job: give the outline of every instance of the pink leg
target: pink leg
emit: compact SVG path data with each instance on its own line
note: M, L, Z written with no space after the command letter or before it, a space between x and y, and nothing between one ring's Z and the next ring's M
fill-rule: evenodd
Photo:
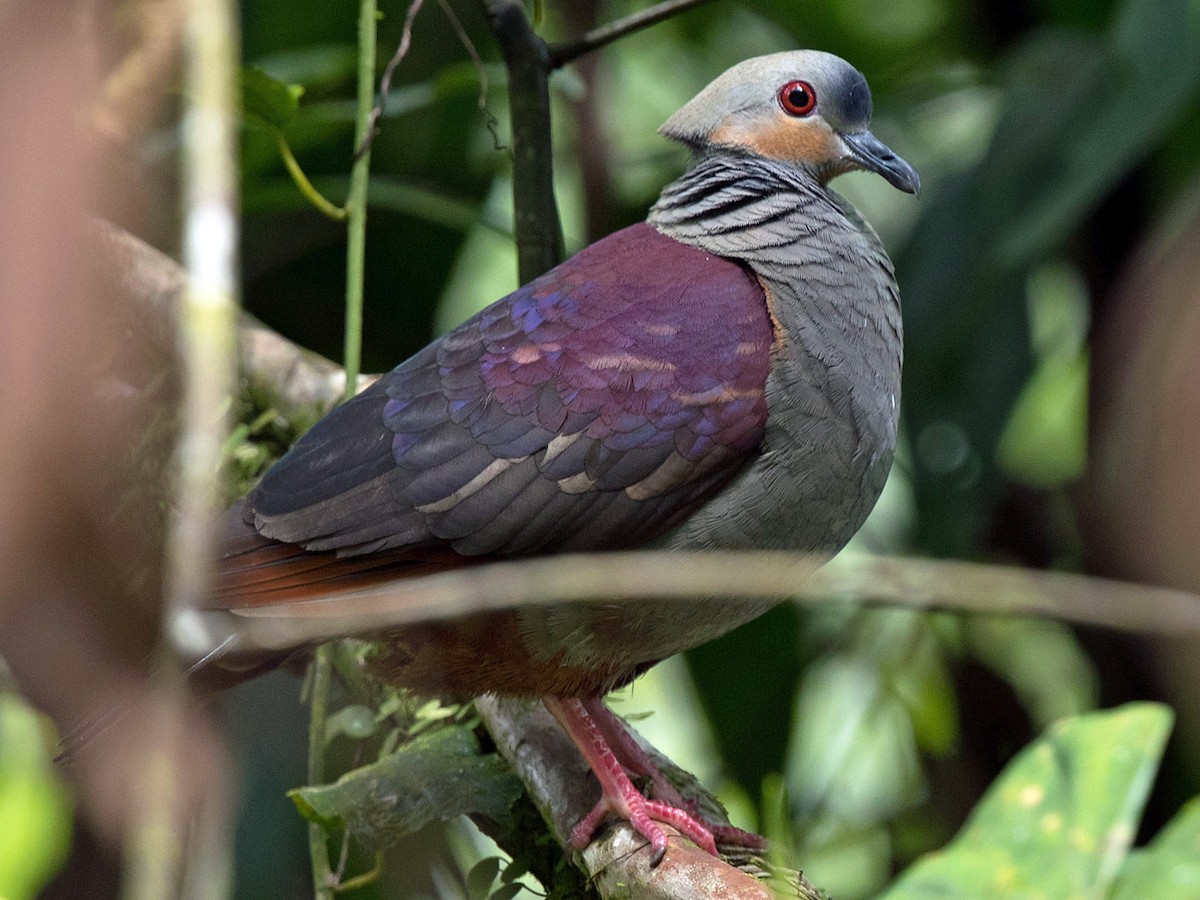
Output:
M732 826L708 821L697 809L694 803L683 798L628 730L622 721L606 705L602 699L588 699L580 701L609 744L614 755L628 772L651 779L654 797L674 807L686 810L710 831L718 843L759 851L766 849L767 843L761 836Z
M629 821L633 828L649 840L652 848L651 865L658 865L667 850L667 836L657 822L669 824L712 855L718 855L711 832L683 810L664 802L644 798L633 785L602 731L582 701L574 699L544 698L544 704L559 722L582 754L600 783L602 794L596 806L572 831L571 842L578 849L585 848L604 819L610 812Z

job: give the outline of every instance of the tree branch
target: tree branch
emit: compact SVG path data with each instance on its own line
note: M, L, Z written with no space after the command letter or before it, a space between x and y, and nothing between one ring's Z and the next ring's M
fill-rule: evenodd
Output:
M657 868L651 868L649 843L625 822L603 831L587 848L573 855L601 897L643 900L706 900L715 896L732 900L770 900L774 896L767 884L740 869L716 859L681 838L668 826L664 826L671 837L669 851ZM562 846L569 847L571 829L593 807L595 789L585 762L563 731L540 704L492 697L477 698L476 709L506 759L526 785L529 794ZM815 892L803 894L797 889L793 897L816 898ZM782 878L793 882L799 877L785 874Z
M620 38L653 25L686 10L707 3L712 0L665 0L654 6L591 30L580 37L553 45L549 49L549 62L551 69L557 69L579 57L598 49Z
M238 321L238 344L242 389L259 409L273 409L297 431L304 431L340 401L345 391L345 370L333 362L290 341L241 310ZM186 274L177 262L126 231L97 220L90 235L95 245L89 256L95 259L102 271L97 275L109 281L115 296L127 298L143 307L148 313L140 318L148 339L160 347L170 348L174 344L173 328L187 280ZM364 374L356 382L356 390L362 390L378 377Z
M564 254L560 220L553 187L553 163L548 75L550 64L547 46L532 30L520 0L479 0L503 55L508 74L508 87L512 127L514 224L517 243L519 280L524 285L559 263Z

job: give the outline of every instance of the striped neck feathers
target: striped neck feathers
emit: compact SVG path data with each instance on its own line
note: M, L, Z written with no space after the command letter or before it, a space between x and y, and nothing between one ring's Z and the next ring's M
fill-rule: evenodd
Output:
M648 223L665 235L713 254L745 261L755 269L791 268L826 247L831 251L839 242L839 233L863 235L877 245L877 239L846 200L805 172L787 164L745 155L723 153L700 156L687 172L664 189L648 216Z

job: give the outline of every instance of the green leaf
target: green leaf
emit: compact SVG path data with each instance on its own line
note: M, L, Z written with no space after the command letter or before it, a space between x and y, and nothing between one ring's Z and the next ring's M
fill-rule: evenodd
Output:
M11 694L0 693L0 896L8 900L23 900L37 896L41 888L66 857L70 839L71 817L69 797L50 761L45 720Z
M1039 729L1067 716L1082 714L1096 708L1098 688L1095 670L1074 632L1061 622L1024 618L989 616L976 616L966 619L963 628L969 653L1011 685L1034 724Z
M326 722L326 728L325 739L327 743L337 736L344 735L352 739L361 740L372 736L377 731L377 724L374 714L370 708L360 704L355 704L343 708L329 717Z
M1143 900L1148 897L1157 900L1193 900L1200 895L1200 798L1195 798L1187 804L1159 834L1147 848L1132 852L1124 863L1110 900Z
M473 866L466 878L467 896L468 900L488 900L491 888L499 874L502 860L499 856L490 856L481 860Z
M517 883L508 883L499 888L489 896L488 900L512 900L525 889L524 885Z
M898 697L889 692L885 678L869 659L854 655L834 655L813 665L806 673L797 697L786 769L789 791L796 808L809 816L820 813L854 823L874 823L915 801L924 787L910 715Z
M993 898L1103 897L1111 886L1127 854L1171 724L1171 710L1159 704L1138 703L1060 721L1014 759L988 791L957 838L945 850L925 857L906 871L882 900L937 897L982 900Z
M462 725L442 728L410 741L385 759L349 772L332 785L303 787L289 792L301 815L326 827L341 822L369 848L381 848L433 821L443 821L465 814L482 814L502 824L509 822L509 810L524 788L502 759L494 754L481 755L472 731Z
M286 84L273 78L262 70L252 67L242 67L240 74L243 114L247 121L253 124L272 129L282 129L290 123L298 111L300 98L305 90L299 84Z

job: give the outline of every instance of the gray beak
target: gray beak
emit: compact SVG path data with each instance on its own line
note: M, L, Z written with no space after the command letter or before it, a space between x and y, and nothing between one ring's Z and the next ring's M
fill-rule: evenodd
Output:
M852 133L843 133L839 136L850 150L852 159L865 170L877 173L896 188L915 195L920 193L920 178L915 169L906 161L897 155L886 145L868 131Z

